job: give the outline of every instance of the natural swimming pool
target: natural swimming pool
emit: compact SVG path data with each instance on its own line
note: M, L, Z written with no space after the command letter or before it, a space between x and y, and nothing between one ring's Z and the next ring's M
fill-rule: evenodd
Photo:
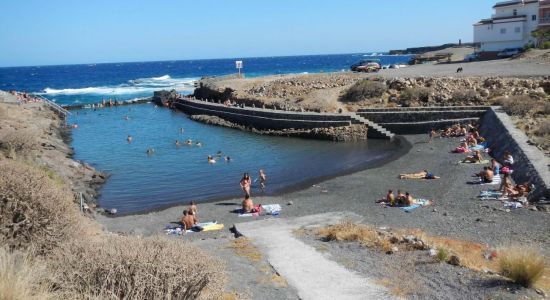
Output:
M116 208L123 214L140 212L171 205L185 204L192 200L200 202L242 195L239 182L244 172L249 172L253 179L252 196L273 194L300 187L320 179L363 168L396 154L399 149L393 144L384 140L372 140L354 143L341 143L293 138L263 136L237 130L207 125L190 120L185 114L150 104L142 104L94 110L90 109L75 110L69 121L79 124L72 134L75 158L87 162L99 170L112 174L102 188L99 203L101 207ZM258 172L262 168L267 174L267 187L264 194L259 189ZM212 164L207 163L207 155L214 155L222 151L222 157L231 156L231 162L225 162L223 158ZM186 146L183 142L188 139L201 142L203 146ZM154 148L154 154L146 155L147 148ZM133 136L133 141L128 144L127 135ZM176 138L182 142L181 146L175 146Z

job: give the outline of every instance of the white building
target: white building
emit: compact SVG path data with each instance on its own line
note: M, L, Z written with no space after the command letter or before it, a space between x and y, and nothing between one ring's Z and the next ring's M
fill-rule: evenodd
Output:
M535 30L539 27L539 19L544 19L540 5L538 0L516 0L512 1L499 2L493 6L495 12L491 18L482 20L474 25L474 43L480 43L480 52L497 52L507 48L520 48L530 43L535 43L536 39L531 36L531 32ZM549 1L539 1L543 3Z

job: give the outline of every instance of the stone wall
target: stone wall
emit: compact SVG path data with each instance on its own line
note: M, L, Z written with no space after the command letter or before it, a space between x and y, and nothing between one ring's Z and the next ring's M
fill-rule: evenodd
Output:
M477 121L482 117L489 107L483 106L464 107L460 106L452 107L430 107L398 108L360 109L357 114L367 119L376 123L390 131L396 134L418 134L427 133L432 129L441 129L458 123L463 124Z
M492 150L492 155L499 160L503 155L505 151L509 151L514 158L514 171L512 177L516 183L530 182L536 186L536 190L532 195L531 201L540 199L543 195L550 200L550 172L549 161L539 149L534 146L528 144L528 138L523 132L516 128L511 119L500 107L493 107L482 117L480 134L490 142L489 146Z

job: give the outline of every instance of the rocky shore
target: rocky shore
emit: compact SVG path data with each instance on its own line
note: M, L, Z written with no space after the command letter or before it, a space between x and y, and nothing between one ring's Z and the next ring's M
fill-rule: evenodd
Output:
M0 98L0 149L0 160L16 158L20 160L26 160L30 163L39 166L58 180L66 184L73 191L75 203L80 204L80 197L82 193L84 208L92 209L96 207L99 190L108 177L105 173L100 172L84 162L77 161L72 158L74 153L73 149L69 146L71 141L71 130L79 130L65 124L65 120L52 111L41 103L33 103L19 104L7 94L1 93ZM23 150L24 156L14 157L14 152L9 150L14 147Z

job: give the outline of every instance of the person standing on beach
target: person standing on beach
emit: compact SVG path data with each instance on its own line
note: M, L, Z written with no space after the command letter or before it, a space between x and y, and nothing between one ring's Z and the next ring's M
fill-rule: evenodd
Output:
M250 194L251 182L252 184L251 179L248 173L244 173L243 177L240 182L240 185L244 193L249 196Z
M260 187L263 192L265 188L266 176L263 170L261 168L259 171Z

